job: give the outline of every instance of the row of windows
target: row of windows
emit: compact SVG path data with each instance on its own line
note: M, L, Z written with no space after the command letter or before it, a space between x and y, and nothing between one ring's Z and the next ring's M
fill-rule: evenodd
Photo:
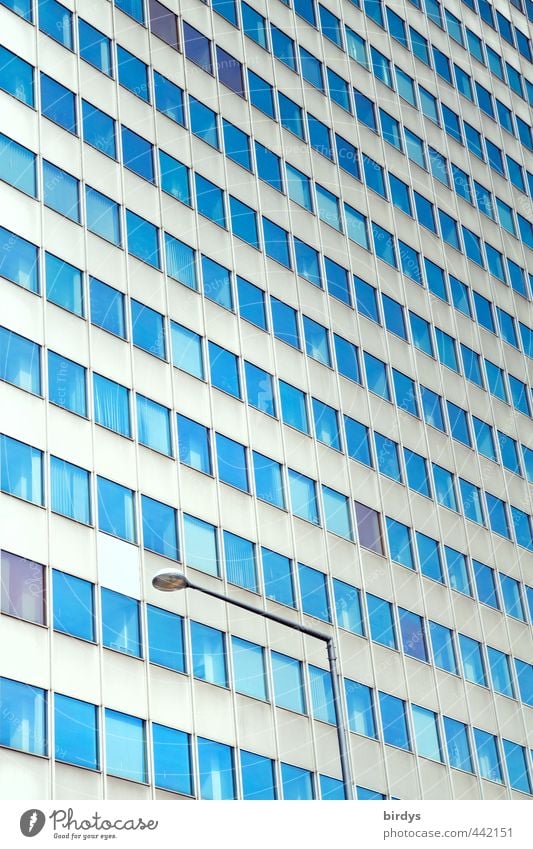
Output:
M198 736L193 755L191 735L173 728L150 722L151 740L147 740L148 721L107 708L102 711L95 705L54 692L53 697L55 759L94 770L101 769L100 737L105 740L105 769L108 774L147 784L151 771L148 767L147 744L153 751L153 781L157 787L206 799L232 799L237 797L235 777L235 749ZM380 691L374 697L371 689L357 682L346 680L350 727L358 733L377 739L378 716L383 730L378 736L387 744L451 766L509 786L531 795L531 767L525 747L482 730ZM8 747L47 756L48 693L41 688L10 679L0 678L0 701L1 709L0 742ZM283 799L310 799L316 797L312 774L301 768L281 763L279 775L271 759L241 750L239 755L242 799L275 799L281 787ZM321 799L343 799L341 782L326 776L319 776ZM104 714L104 733L100 727L100 713Z

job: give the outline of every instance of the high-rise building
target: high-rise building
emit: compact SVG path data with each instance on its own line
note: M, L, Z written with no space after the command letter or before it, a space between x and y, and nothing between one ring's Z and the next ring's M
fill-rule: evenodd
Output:
M5 798L344 798L326 643L262 617L262 610L333 637L340 663L341 716L346 720L352 782L358 799L518 799L533 795L533 623L531 360L533 354L532 71L530 0L246 0L11 0L0 0L0 536L1 558L0 673L0 797ZM258 608L256 615L192 589L163 594L151 585L156 572L177 566L201 587Z

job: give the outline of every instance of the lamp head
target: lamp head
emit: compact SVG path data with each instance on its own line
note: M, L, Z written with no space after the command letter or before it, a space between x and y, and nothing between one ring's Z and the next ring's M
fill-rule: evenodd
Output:
M155 589L166 592L181 590L186 588L189 586L189 582L185 574L177 569L165 569L155 574L152 580L152 584Z

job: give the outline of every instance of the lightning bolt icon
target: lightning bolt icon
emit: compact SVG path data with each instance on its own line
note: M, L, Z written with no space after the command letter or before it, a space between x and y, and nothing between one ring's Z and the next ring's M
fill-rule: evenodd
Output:
M37 812L33 811L30 817L29 822L28 832L31 833L37 820Z

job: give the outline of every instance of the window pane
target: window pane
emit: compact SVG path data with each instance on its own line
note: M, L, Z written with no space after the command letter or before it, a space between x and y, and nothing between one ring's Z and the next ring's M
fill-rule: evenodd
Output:
M360 592L357 588L335 578L333 580L333 588L337 621L339 627L360 635L364 634L363 622L361 610L360 596Z
M38 247L4 228L0 227L0 275L6 279L32 292L39 292L39 287Z
M223 687L227 686L227 674L225 650L225 640L223 632L196 622L191 622L191 638L193 673L195 677Z
M326 621L331 621L327 591L326 576L321 572L303 564L299 563L298 568L302 606L304 613Z
M204 379L204 371L202 347L202 337L193 331L174 322L171 322L171 334L173 365L200 379Z
M175 792L190 796L193 794L192 783L192 771L190 755L190 736L184 732L154 723L152 723L152 732L154 755L154 782L156 786Z
M264 413L271 416L275 416L274 399L273 395L272 376L262 369L246 361L244 362L245 374L248 404Z
M283 763L281 763L281 768L283 792L283 796L284 800L310 800L314 798L311 772L307 770Z
M495 736L478 728L474 728L474 736L478 759L480 775L484 778L501 783L502 779L501 768L496 738Z
M231 640L233 663L234 685L237 692L257 698L267 700L267 694L264 661L264 651L262 647L248 641L233 636Z
M124 311L124 295L117 290L93 277L90 277L90 314L92 323L124 339L126 338Z
M275 790L274 767L274 762L270 759L265 757L241 750L240 754L243 800L272 800L276 798ZM246 4L243 3L243 9Z
M0 678L0 709L3 720L0 726L0 744L8 747L43 756L47 754L46 703L46 694L43 689L6 678Z
M390 603L383 599L367 593L366 596L370 629L370 635L372 640L390 648L396 648L396 642L394 625L392 607Z
M144 720L105 708L106 763L107 773L135 781L146 782L147 774L145 739L145 725Z
M117 203L89 186L86 185L85 189L86 193L86 212L87 228L92 232L111 242L116 245L120 246L122 241L121 235L120 212L120 208Z
M281 465L277 462L254 451L253 456L254 475L256 496L261 499L283 509L285 506L285 497L282 476Z
M383 730L384 740L388 744L399 747L403 749L410 750L409 738L405 712L405 702L391 695L379 691L379 698Z
M0 132L0 178L8 183L33 197L37 197L36 162L36 154L4 135Z
M291 607L295 607L291 562L289 558L263 547L261 550L265 591L266 596L278 602Z
M4 47L0 45L0 88L27 105L33 107L34 105L34 70L31 65Z
M37 395L41 394L41 349L39 345L7 329L0 327L0 380L4 380Z
M174 560L179 560L176 519L176 512L174 508L142 495L141 499L143 526L143 544L144 548Z
M217 433L216 436L216 446L218 474L220 480L245 492L249 491L246 447L222 435Z
M350 731L361 734L368 737L376 738L376 731L373 704L372 692L371 688L346 678L344 679L348 713L348 719Z
M141 646L140 619L139 601L129 597L102 587L101 591L102 619L102 645L136 657L141 657L142 653Z
M147 604L148 646L148 657L150 662L181 672L185 671L185 661L183 641L183 622L182 617L168 611Z
M473 772L469 740L468 737L467 726L463 723L446 716L443 716L449 762L452 767L469 772Z
M442 761L442 757L437 722L437 716L434 712L413 704L412 707L412 713L416 748L418 755L438 761Z
M315 524L319 524L319 519L316 489L316 482L308 477L289 468L288 472L291 503L292 512L299 517Z
M223 531L224 549L226 569L226 575L229 582L253 591L257 591L256 561L255 554L255 545L250 541L225 530Z
M184 527L185 561L188 565L210 574L219 575L216 527L200 519L184 514Z
M94 620L93 585L87 581L54 569L52 573L53 577L53 626L55 630L90 641L94 641Z
M464 673L466 680L485 686L487 685L483 659L482 648L479 642L462 634L458 634L459 642Z
M75 135L77 134L77 123L76 96L73 92L50 77L41 72L40 77L41 103L41 111L43 115L69 132Z
M90 484L90 473L85 470L51 455L50 460L51 509L54 512L88 525L91 524Z
M220 347L209 340L209 355L211 379L213 386L235 397L240 398L240 385L238 365L238 361L236 355Z
M179 458L181 462L193 468L208 474L212 473L210 450L210 446L209 429L202 425L184 416L178 414L177 418L178 430Z
M378 554L383 554L383 547L379 514L375 510L355 501L356 518L358 537L360 545Z
M433 655L433 660L436 666L449 672L457 674L457 666L454 647L452 631L444 626L430 620L429 625Z
M336 724L335 708L333 698L333 692L330 672L311 665L309 665L310 692L312 708L312 714L315 719L332 724Z
M169 456L172 455L170 428L170 410L137 393L136 398L137 417L138 437L139 443Z
M0 608L3 613L40 624L45 624L45 585L44 566L33 561L0 549L0 577L1 581Z
M400 607L398 609L402 642L404 653L419 660L426 661L428 660L425 636L425 630L423 618L417 614Z
M98 477L98 515L99 519L98 526L100 530L130 542L136 542L135 508L133 491L105 478Z
M119 45L117 45L118 76L120 85L132 92L133 94L147 102L150 102L149 86L148 81L148 69L145 63Z
M302 670L300 661L277 652L271 651L271 657L274 685L275 705L301 713L306 713L303 689Z
M198 746L200 794L201 799L220 800L235 799L235 790L233 764L233 751L231 747L200 737L198 737Z
M48 350L48 389L50 402L83 416L87 415L86 398L86 369L74 362L58 355Z
M77 268L47 252L45 258L46 288L46 295L48 300L80 316L84 316L83 277L82 272Z
M111 44L110 39L81 18L78 18L78 32L80 57L91 64L103 73L109 76L113 75L112 74Z
M42 462L42 452L37 449L4 435L0 434L0 489L4 492L39 505L43 505Z
M98 736L97 725L97 707L89 703L55 693L54 698L54 728L55 754L56 760L95 770L99 768Z
M165 359L165 321L164 316L143 304L132 299L131 304L132 332L134 345L161 359Z
M127 437L131 436L129 400L129 390L125 387L98 374L93 373L94 407L95 422L120 434Z

